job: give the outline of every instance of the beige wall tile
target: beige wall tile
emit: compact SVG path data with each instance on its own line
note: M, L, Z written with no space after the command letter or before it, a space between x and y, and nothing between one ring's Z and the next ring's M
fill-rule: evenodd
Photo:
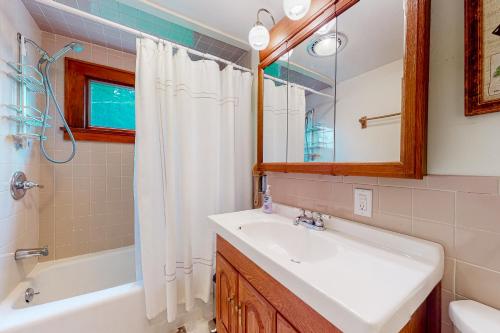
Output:
M411 216L412 212L412 196L411 189L394 187L381 187L379 191L379 201L380 211L384 213L402 215L407 216Z
M378 179L374 177L370 177L350 176L344 176L343 178L343 182L346 183L358 184L371 185L377 185L378 183Z
M92 62L102 65L107 65L108 62L107 59L108 56L106 48L98 45L92 44L91 49L91 58Z
M498 177L486 177L464 176L436 176L432 175L427 177L427 180L429 188L444 190L448 190L464 192L482 193L491 194L498 194Z
M52 256L56 259L127 245L133 240L133 210L123 207L133 207L133 164L134 144L125 144L78 141L77 146L77 154L71 163L56 166L44 163L44 179L52 183L41 197L44 204L40 212L44 219L40 232L40 242L47 242ZM78 59L103 64L109 64L108 57L119 57L119 62L110 64L114 66L132 68L135 56L107 49L100 46L87 44L84 52L78 55ZM61 132L50 132L54 154L60 158L68 156L71 146L69 142L62 139ZM54 66L54 84L59 100L64 101L64 80L63 65ZM63 36L51 35L43 39L55 47L67 44L71 40ZM113 226L112 232L108 231L108 238L104 226ZM122 179L122 172L128 177Z
M500 233L500 196L496 196L483 194L467 193L457 192L456 222L457 226L461 226L492 231Z
M429 190L421 190L413 189L413 216L418 218L436 221L454 225L455 203L455 193L453 192Z
M435 242L441 244L444 248L446 256L454 256L454 228L450 225L443 224L425 221L424 220L414 219L413 222L413 235L420 238Z
M331 199L328 206L328 213L332 214L332 215L344 218L352 218L353 214L353 184L337 183L332 183L332 190Z
M482 303L496 308L500 308L500 273L469 264L457 260L456 273L456 293L464 296L469 299L475 300Z
M442 280L442 288L451 292L454 292L454 285L455 263L455 259L453 258L446 257L444 261L444 274Z
M455 233L456 253L457 259L480 266L492 269L500 272L500 233L495 233L471 229L467 229L457 228Z
M448 312L450 302L454 300L454 296L453 293L445 290L442 290L442 292L441 297L442 295L441 304L441 310L442 322L446 324L447 325L452 325L451 318L450 320L449 314L449 310Z
M388 230L405 234L411 234L412 228L412 221L411 217L407 217L399 215L394 215L376 212L371 219L355 216L354 220L373 225L374 226Z
M378 185L397 187L419 188L426 188L427 186L427 177L425 177L422 180L412 179L387 178L382 177L378 178Z

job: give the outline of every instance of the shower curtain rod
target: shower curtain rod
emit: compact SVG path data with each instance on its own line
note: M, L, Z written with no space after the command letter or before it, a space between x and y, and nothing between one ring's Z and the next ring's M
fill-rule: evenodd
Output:
M322 96L332 99L334 99L334 96L320 92L310 88L300 85L293 83L292 84L292 85L303 89L306 91ZM281 83L286 85L288 82L284 80L277 78L274 77L267 74L264 74L264 78L265 78Z
M86 12L61 3L59 3L53 0L35 0L36 2L53 8L58 9L70 14L76 15L89 20L124 31L139 37L145 37L157 42L164 40L158 37L154 36L112 21L90 14ZM233 68L252 73L254 72L250 68L243 67L224 59L183 46L169 41L176 49L183 49L192 54L203 58L220 62L232 66Z

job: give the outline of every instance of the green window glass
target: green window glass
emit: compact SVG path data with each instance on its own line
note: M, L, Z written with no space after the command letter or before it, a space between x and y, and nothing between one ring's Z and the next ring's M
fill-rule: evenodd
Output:
M135 130L135 91L132 87L117 85L109 83L97 81L90 81L89 122L90 127L99 127L129 130Z

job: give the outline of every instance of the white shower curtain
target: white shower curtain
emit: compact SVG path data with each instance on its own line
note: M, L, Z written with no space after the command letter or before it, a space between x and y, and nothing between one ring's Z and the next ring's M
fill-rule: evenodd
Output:
M140 265L145 290L147 315L151 320L166 310L168 322L175 319L178 304L183 303L188 311L193 308L195 298L209 301L214 261L214 241L207 215L251 208L252 199L251 178L252 159L251 116L251 74L235 70L230 65L221 71L215 61L192 61L185 50L181 49L175 55L171 44L166 42L156 43L148 39L137 39L136 92L135 197Z
M304 89L294 85L288 85L278 84L270 79L264 79L264 89L263 112L264 110L263 135L264 146L263 158L264 162L268 163L273 162L304 162L305 119L305 114L306 102Z
M306 105L305 92L303 88L293 85L289 85L288 90L288 129L287 133L288 147L287 162L291 163L296 162L304 162L305 123Z

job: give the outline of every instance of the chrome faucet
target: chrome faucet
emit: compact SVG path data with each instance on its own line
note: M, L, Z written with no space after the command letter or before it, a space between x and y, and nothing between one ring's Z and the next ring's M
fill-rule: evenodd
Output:
M294 219L294 225L302 225L307 228L319 231L325 230L325 219L331 218L330 216L316 212L309 211L301 208L301 214Z
M15 260L20 260L35 257L44 256L48 256L49 254L48 246L45 246L41 248L25 249L19 249L15 251Z

